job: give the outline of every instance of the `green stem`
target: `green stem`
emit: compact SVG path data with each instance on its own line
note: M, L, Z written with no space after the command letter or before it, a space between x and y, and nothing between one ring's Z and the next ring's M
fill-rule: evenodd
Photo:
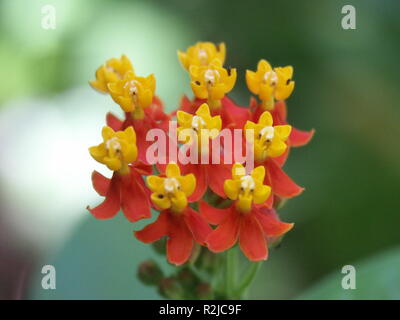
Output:
M237 260L236 251L233 247L232 249L228 250L226 254L226 265L225 284L226 288L225 286L226 292L225 290L226 299L232 299L234 294L234 289L236 278L236 266Z
M251 264L246 271L246 272L239 286L236 291L235 297L241 299L246 292L246 291L253 281L259 270L262 264L262 262L254 262L256 263L251 263Z

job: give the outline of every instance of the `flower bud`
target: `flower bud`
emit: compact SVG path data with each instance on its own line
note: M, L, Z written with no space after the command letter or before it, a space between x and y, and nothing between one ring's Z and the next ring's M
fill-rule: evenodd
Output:
M199 283L201 284L197 285L196 289L195 289L197 297L200 299L213 299L213 291L211 285L207 283Z
M139 268L138 269L138 276L141 281L145 284L150 285L154 285L158 284L161 280L163 276L163 272L162 271L156 263L152 260L147 260L140 264Z
M175 277L168 277L162 279L159 285L159 293L164 297L170 299L182 299L184 294L183 288L181 287L179 283Z

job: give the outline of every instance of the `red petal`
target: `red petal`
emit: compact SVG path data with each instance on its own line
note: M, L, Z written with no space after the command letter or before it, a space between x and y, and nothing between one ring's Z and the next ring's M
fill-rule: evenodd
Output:
M214 252L220 252L228 249L232 247L236 242L238 238L240 222L242 217L240 213L232 209L223 222L214 230L211 233L208 237L206 242L210 250Z
M97 193L102 196L106 196L108 190L110 185L110 179L103 176L103 175L96 171L93 171L91 178L92 180L92 184Z
M124 214L129 221L135 222L141 219L151 217L150 206L148 195L138 180L143 178L134 170L131 170L130 176L128 175L122 176L123 182L121 189L121 207Z
M248 259L252 261L266 260L268 256L268 251L263 231L259 223L255 218L254 213L251 212L243 216L240 228L240 233L239 238L240 247L243 252Z
M290 150L290 145L288 145L285 152L280 156L279 157L275 157L274 160L278 165L282 167L285 163L288 157Z
M117 214L120 209L120 180L118 174L114 173L109 186L105 199L101 204L96 207L92 209L88 206L87 209L98 219L108 219L113 217Z
M189 258L191 254L194 242L192 234L188 228L184 220L181 215L177 216L171 213L168 226L169 230L169 238L167 242L167 256L168 260L171 264L180 265L186 262Z
M135 231L134 233L137 239L145 243L151 243L158 240L162 237L168 234L168 225L169 213L166 211L162 211L159 215L157 219L152 223L146 226L146 227L139 231Z
M246 122L246 121L250 119L250 113L248 108L241 107L236 105L232 100L225 96L222 100L222 106L221 115L224 129L226 127L242 129Z
M310 131L302 131L292 127L291 133L289 138L291 146L297 147L305 145L311 140L315 132L314 128Z
M259 105L259 104L256 98L252 97L251 96L249 104L249 108L251 112L255 112Z
M292 223L285 223L280 221L279 218L274 209L261 208L255 211L256 218L260 224L266 236L271 237L276 237L281 236L293 228L294 224Z
M282 124L286 124L287 114L287 109L285 101L281 100L275 103L274 109L273 111L274 125Z
M192 209L189 206L185 212L184 218L186 223L188 227L192 233L195 240L202 245L205 245L205 241L207 237L211 232L212 230L205 220L199 213Z
M152 165L147 164L141 161L136 161L133 166L136 171L142 175L146 175L144 176L150 175L154 172L153 171Z
M231 208L227 208L223 209L213 207L206 202L204 201L200 201L199 204L199 210L201 215L210 223L214 225L217 225L222 223L226 219L229 214L231 214Z
M207 180L212 191L218 195L223 198L227 198L226 197L224 190L224 181L231 178L231 174L232 166L231 164L226 164L220 163L222 164L214 164L204 165L206 166L207 176Z
M265 182L272 187L272 192L277 195L286 198L290 198L299 195L304 189L296 184L275 162L273 159L268 159L265 163L267 171Z
M116 116L111 113L107 113L106 118L106 124L110 127L115 131L121 130L122 124L123 126L123 121L119 120Z

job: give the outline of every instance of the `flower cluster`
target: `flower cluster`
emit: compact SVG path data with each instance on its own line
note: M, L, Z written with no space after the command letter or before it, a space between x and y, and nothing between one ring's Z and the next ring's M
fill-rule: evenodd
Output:
M245 256L251 261L265 260L268 256L268 247L292 228L294 224L281 222L276 210L283 200L299 195L303 190L282 170L290 149L307 144L315 131L301 131L288 124L285 100L292 94L295 85L292 66L273 68L265 59L259 62L256 71L246 70L246 81L249 89L259 100L252 96L248 107L239 106L226 95L234 88L238 70L224 66L226 51L225 44L215 45L209 42L199 42L184 52L178 51L178 57L183 67L188 73L194 98L183 97L178 109L168 114L156 93L156 80L153 74L143 77L136 74L129 59L125 56L108 60L96 72L96 79L90 82L91 86L99 92L110 95L112 99L124 111L125 117L122 121L109 112L106 117L106 125L102 130L102 143L89 149L90 155L113 172L109 179L94 170L92 174L92 184L97 193L105 198L101 204L88 210L98 219L112 218L121 210L129 221L134 222L151 217L153 212L159 212L154 221L133 234L137 239L145 243L166 243L166 255L168 262L178 266L190 261L202 260L201 256L228 250L237 243ZM252 151L254 163L227 161L223 156L229 148L226 139L217 149L211 142L219 138L224 130L230 132L240 130L241 145ZM153 142L149 137L150 130L157 130L170 138L169 123L177 119L177 143L168 140L168 148L158 157L165 160L155 163L149 160L148 152ZM196 161L184 161L171 156L171 150L176 153L185 148L196 151Z

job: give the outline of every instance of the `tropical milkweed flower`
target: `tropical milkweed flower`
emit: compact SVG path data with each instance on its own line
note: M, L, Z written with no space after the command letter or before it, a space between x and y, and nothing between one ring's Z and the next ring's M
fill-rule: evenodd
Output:
M154 75L152 74L147 77L137 77L132 71L129 71L125 74L124 78L115 82L108 84L110 94L115 102L120 105L125 112L131 112L134 119L144 119L144 108L150 106L153 100L153 95L155 91L155 86L156 84Z
M248 70L246 72L246 79L247 85L250 91L258 96L262 102L262 106L264 110L272 110L276 100L285 100L290 96L294 89L295 83L292 79L293 73L293 67L291 66L272 68L270 64L265 60L260 60L257 67L257 71L255 72Z
M200 99L207 99L208 103L211 108L217 108L221 107L221 100L226 94L232 90L235 84L237 75L236 69L225 69L222 65L222 61L218 59L214 59L209 65L204 66L192 65L189 67L189 71L191 79L191 87L195 96Z
M107 60L105 64L99 67L96 71L96 79L89 82L92 87L97 90L103 93L107 93L109 91L108 84L124 78L125 74L129 71L133 73L134 70L130 61L125 55L122 55L121 58L114 58Z
M253 135L245 135L251 138L247 141L254 147L254 156L256 164L264 166L266 170L266 173L264 182L272 187L273 194L285 198L290 198L300 194L304 189L300 187L282 170L282 168L274 159L285 153L288 147L286 143L291 131L291 125L281 125L273 126L273 119L271 113L266 111L260 116L258 124L248 120L245 126L245 130L253 130ZM270 201L274 200L271 196Z
M183 143L191 144L190 147L198 148L197 159L196 163L179 164L184 173L191 172L195 174L197 182L197 186L190 200L197 201L202 197L206 191L208 186L217 194L224 197L223 186L223 182L230 174L231 165L222 163L220 160L218 164L213 163L212 158L211 145L209 141L218 137L222 124L220 115L212 116L208 105L204 102L197 110L194 115L181 111L177 111L178 129L178 134L183 139ZM213 152L218 152L217 157L221 157L219 150L214 150ZM206 162L201 161L204 157L208 158ZM201 145L206 140L207 145ZM190 139L187 137L193 137Z
M212 117L208 105L204 102L197 110L194 115L181 111L177 111L177 118L179 126L178 131L178 140L181 136L183 144L189 142L191 136L193 136L196 143L199 145L204 138L209 138L213 139L218 136L222 126L221 116L216 116ZM185 134L184 135L185 131L192 134Z
M90 147L89 151L92 157L97 161L105 165L114 172L111 179L105 177L96 171L93 172L92 177L93 188L102 196L105 196L105 200L99 205L92 209L90 207L86 208L98 219L106 219L114 217L118 212L121 209L128 220L133 222L141 219L150 217L150 204L143 179L141 175L147 175L151 173L151 167L147 166L140 162L136 162L137 156L136 135L133 127L129 127L123 131L115 132L112 128L105 126L102 131L103 142L96 146Z
M200 204L200 210L201 214L208 222L218 226L208 236L206 242L209 249L214 252L220 252L230 249L237 241L242 251L247 258L252 261L267 260L268 252L268 248L267 237L277 237L281 236L292 228L294 224L282 223L277 217L274 210L266 208L262 206L270 195L271 189L269 186L263 184L265 169L261 166L254 168L250 175L246 175L245 169L242 165L237 163L232 168L232 179L225 180L224 187L225 192L229 199L234 201L230 207L225 209L221 209L215 208L203 201Z
M265 161L268 157L273 158L281 156L286 151L287 147L286 141L290 135L291 129L291 125L279 125L273 126L273 119L271 113L266 110L259 119L257 124L248 120L245 126L245 130L254 130L254 135L250 135L250 142L253 144L254 148L255 161L259 163Z
M240 107L227 97L227 93L232 90L236 80L236 69L226 68L223 67L226 53L225 44L220 44L218 48L213 44L206 42L199 42L194 46L187 49L186 53L178 51L178 56L183 66L189 73L191 77L191 84L195 97L192 101L185 96L181 99L180 110L193 114L201 104L208 102L212 116L221 115L223 128L242 128L249 116L248 110Z
M174 163L169 163L166 169L166 177L156 176L151 176L147 177L147 184L152 192L151 196L151 200L157 208L161 211L156 221L150 224L143 229L135 232L135 236L141 241L145 243L150 243L159 240L164 236L168 236L167 245L167 259L171 264L180 265L186 262L190 257L195 242L204 245L206 238L212 229L200 214L188 206L188 197L195 191L196 179L193 174L184 175L182 176L178 165Z
M199 42L194 45L188 48L186 52L178 51L178 57L184 68L188 70L191 65L202 66L207 66L216 58L220 60L223 65L225 60L226 50L225 43L220 43L217 47L214 43L208 42Z

